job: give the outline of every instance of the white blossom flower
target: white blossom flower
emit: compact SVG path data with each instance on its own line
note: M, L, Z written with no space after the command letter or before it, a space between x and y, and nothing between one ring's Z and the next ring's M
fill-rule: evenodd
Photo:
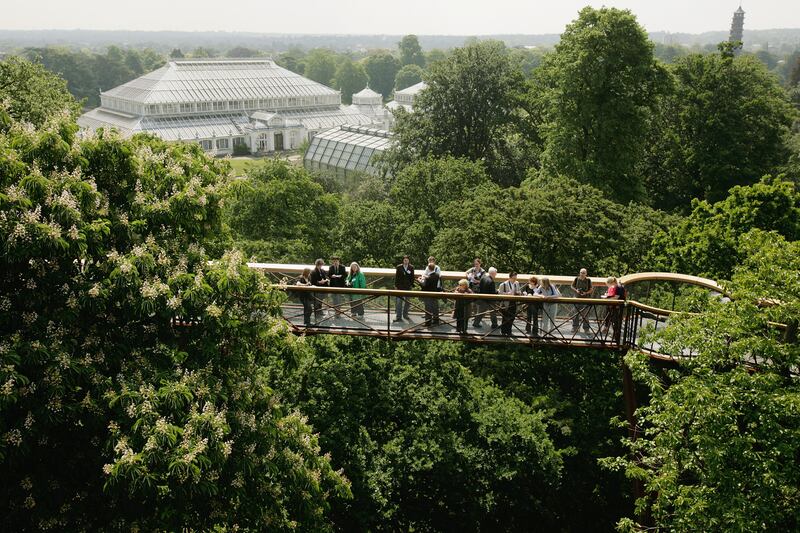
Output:
M214 304L210 304L210 305L206 307L206 313L210 316L216 318L220 317L222 314L222 310L218 306Z
M232 452L233 441L224 441L222 445L222 450L225 457L229 457Z
M14 429L7 432L5 436L5 439L8 444L15 446L20 446L22 442L22 434L18 429Z
M89 289L88 294L91 298L95 298L99 296L100 294L100 289L99 284L95 283L92 287L93 288Z
M15 378L11 376L4 384L0 389L0 393L4 396L9 396L14 392Z

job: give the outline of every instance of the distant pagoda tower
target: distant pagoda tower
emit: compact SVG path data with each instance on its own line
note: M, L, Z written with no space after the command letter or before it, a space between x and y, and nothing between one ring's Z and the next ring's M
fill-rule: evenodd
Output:
M740 4L740 6L734 13L731 26L729 38L729 42L734 43L739 43L735 49L736 53L740 52L742 48L744 19L745 13Z

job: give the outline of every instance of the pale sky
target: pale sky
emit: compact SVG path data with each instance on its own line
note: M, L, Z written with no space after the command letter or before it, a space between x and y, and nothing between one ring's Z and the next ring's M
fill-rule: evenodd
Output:
M712 30L729 30L732 13L739 5L738 0L608 0L601 2L562 0L351 0L126 0L0 0L0 29L87 29L112 30L244 31L262 33L393 34L456 34L460 35L560 33L584 5L630 8L647 31L662 31L696 33ZM745 29L800 28L800 2L796 0L744 0Z

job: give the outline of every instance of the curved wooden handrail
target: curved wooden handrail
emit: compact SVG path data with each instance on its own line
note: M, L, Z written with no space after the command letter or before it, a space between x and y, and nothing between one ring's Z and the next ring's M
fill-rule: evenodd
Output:
M630 274L620 277L619 281L625 285L630 285L647 281L662 281L699 286L721 294L725 296L729 296L725 289L715 281L707 278L677 273L657 272L645 272Z

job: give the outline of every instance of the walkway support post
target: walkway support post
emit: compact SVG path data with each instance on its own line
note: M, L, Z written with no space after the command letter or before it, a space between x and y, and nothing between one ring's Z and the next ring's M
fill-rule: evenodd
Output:
M636 415L637 403L634 383L630 369L623 359L627 352L622 352L623 395L625 406L626 418L628 425L628 437L632 440L636 440L638 433ZM632 491L635 502L645 496L643 481L636 479L632 479ZM636 518L641 526L647 526L651 523L649 513L646 509Z

